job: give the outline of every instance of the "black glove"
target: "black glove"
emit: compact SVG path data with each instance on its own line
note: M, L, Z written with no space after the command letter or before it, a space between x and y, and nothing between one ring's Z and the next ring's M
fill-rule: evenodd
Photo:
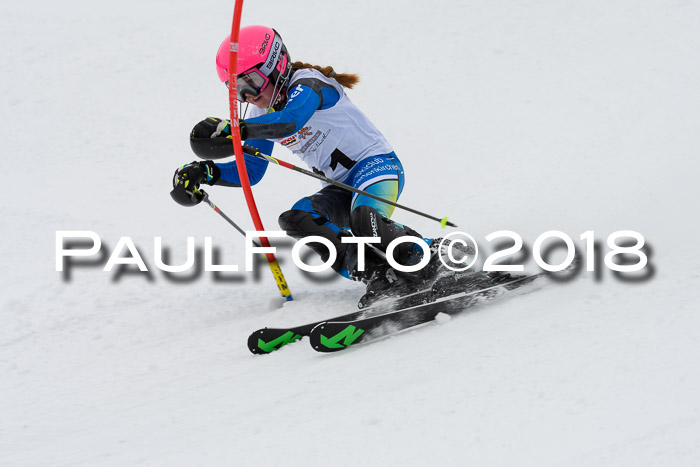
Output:
M224 120L213 117L209 117L197 123L191 132L190 137L190 143L193 151L198 157L209 159L218 159L234 155L233 147L231 139L231 129L230 120ZM245 122L239 119L239 126L242 140L247 139L247 132L245 128Z
M187 180L191 183L198 185L202 183L206 183L210 185L214 185L221 175L221 172L217 165L211 160L207 160L205 161L194 161L181 167L176 170L173 182L173 186L176 186L180 180Z
M203 195L199 188L201 183L205 183L212 185L220 178L221 174L220 170L213 161L209 160L201 162L194 161L177 169L173 178L173 188L171 195L175 201L182 205L189 206L195 205L202 201Z
M220 137L227 138L231 138L231 130L230 121L213 117L209 117L196 124L191 133L191 138L215 138Z

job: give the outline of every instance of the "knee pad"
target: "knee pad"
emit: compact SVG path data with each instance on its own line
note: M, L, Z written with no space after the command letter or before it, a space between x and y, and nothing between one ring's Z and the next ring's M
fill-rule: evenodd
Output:
M325 217L315 217L309 212L296 209L292 209L281 214L278 219L279 226L290 236L297 239L301 239L310 236L319 236L328 239L333 244L337 254L337 258L332 267L335 271L339 271L343 268L346 261L346 254L349 248L356 246L341 242L342 231L331 228L331 225ZM324 262L328 260L329 256L328 249L323 245L316 243L309 243L308 246L319 254Z
M305 211L292 209L282 213L277 220L280 227L287 232L287 234L295 238L300 238L303 236L304 224L309 223L307 217L313 221L311 214Z

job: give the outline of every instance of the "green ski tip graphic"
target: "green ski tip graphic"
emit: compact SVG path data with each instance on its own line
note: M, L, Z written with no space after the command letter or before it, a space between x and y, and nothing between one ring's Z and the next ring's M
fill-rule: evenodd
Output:
M264 342L262 339L258 339L258 348L267 353L277 350L283 346L294 342L300 339L301 335L296 334L291 331L289 331L277 338L268 342Z
M343 348L352 344L360 335L364 333L363 329L358 329L353 325L348 325L345 329L331 337L327 337L322 334L320 336L320 343L327 348L336 349ZM339 342L343 339L343 343Z
M440 224L442 228L446 228L446 227L448 223L448 217L445 217L441 219Z

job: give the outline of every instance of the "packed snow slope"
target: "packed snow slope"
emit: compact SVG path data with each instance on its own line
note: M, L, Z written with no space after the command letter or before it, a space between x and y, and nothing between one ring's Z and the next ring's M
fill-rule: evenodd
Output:
M188 132L202 117L228 115L227 90L216 79L213 55L230 28L233 1L43 1L1 3L0 15L3 172L0 325L0 466L116 466L269 465L700 466L700 268L697 263L700 81L700 3L691 1L615 0L604 2L495 0L246 2L243 23L273 25L283 36L293 58L361 74L362 81L350 95L392 142L406 169L407 184L400 202L451 219L489 250L485 235L504 228L519 233L530 248L539 234L554 229L568 233L581 248L580 233L593 230L605 253L605 237L618 229L642 232L652 253L645 281L620 281L599 261L596 273L582 272L572 281L483 307L453 319L335 355L317 354L304 341L267 356L252 356L244 346L249 332L261 327L305 322L351 311L363 291L361 284L302 274L292 263L288 241L279 253L295 300L282 305L267 268L251 273L165 275L155 267L153 237L162 237L173 264L184 262L186 238L211 236L223 262L244 265L243 244L239 235L205 205L187 209L173 203L168 194L174 168L195 159L188 146ZM110 255L123 235L133 239L151 272L103 272L99 262L71 269L70 278L55 269L55 235L60 230L90 230L101 235L104 255ZM317 181L271 166L255 193L265 227L277 231L276 217L298 199L319 189ZM240 190L209 187L212 199L247 230L253 227ZM393 217L428 236L444 235L438 224L398 210ZM298 165L302 163L284 149L275 154Z

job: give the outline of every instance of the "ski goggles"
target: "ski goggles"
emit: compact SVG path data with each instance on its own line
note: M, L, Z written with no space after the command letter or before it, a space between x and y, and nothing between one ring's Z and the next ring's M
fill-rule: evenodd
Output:
M237 97L240 102L246 102L246 95L256 97L266 88L270 81L269 77L263 75L261 71L256 68L254 68L244 73L239 74L236 81L237 91ZM228 80L226 84L228 88Z

